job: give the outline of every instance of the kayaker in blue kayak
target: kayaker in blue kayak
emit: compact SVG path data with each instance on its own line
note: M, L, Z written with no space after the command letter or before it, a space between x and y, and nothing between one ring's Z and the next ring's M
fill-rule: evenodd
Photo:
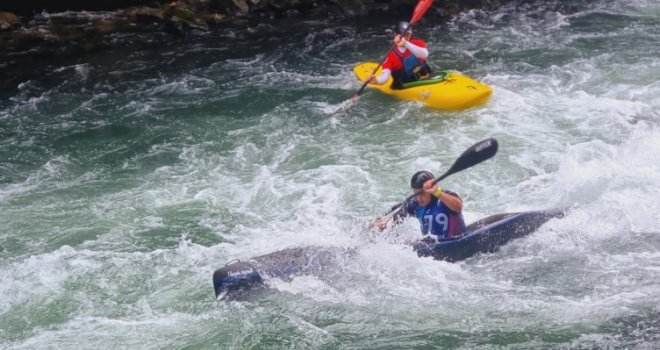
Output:
M438 241L456 238L462 236L466 231L466 226L462 214L463 201L456 193L442 189L433 183L435 179L434 175L428 171L418 171L412 176L411 183L411 187L415 196L405 202L402 206L394 215L381 218L374 223L382 232L390 223L399 224L408 216L414 216L420 221L422 233L425 235L432 234Z
M391 75L393 78L392 89L403 89L403 83L429 78L431 74L431 69L425 61L429 54L428 50L424 41L412 37L412 32L409 28L409 23L404 21L399 23L395 28L396 35L394 39L395 48L391 50L382 66L382 72L377 76L371 75L366 79L370 84L384 85Z

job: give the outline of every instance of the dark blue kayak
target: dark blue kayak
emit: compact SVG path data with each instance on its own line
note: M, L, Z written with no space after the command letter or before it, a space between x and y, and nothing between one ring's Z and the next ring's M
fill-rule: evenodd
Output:
M467 234L459 238L445 241L427 243L423 241L413 245L419 256L431 256L436 259L453 262L466 259L480 253L491 253L511 240L525 236L533 232L550 219L564 217L566 209L553 209L549 210L498 214L478 220L467 227Z
M231 261L223 267L216 270L213 275L213 283L216 297L237 296L246 290L264 287L263 277L274 277L287 279L292 276L306 274L321 274L326 270L337 266L357 253L355 249L319 247L305 247L288 249L252 258L248 261ZM533 232L550 219L563 217L566 211L562 209L552 209L550 210L497 214L479 220L468 226L466 235L456 239L437 242L424 239L412 245L419 256L430 256L436 259L454 262L469 258L479 253L488 253L496 251L499 247L514 239L522 237Z

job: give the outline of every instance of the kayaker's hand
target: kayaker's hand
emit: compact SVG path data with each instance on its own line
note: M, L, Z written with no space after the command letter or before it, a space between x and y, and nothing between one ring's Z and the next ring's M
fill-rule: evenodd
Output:
M405 46L408 41L404 37L400 35L396 35L394 39L394 42L397 46L402 48L405 47Z
M390 221L385 218L377 218L372 226L378 228L379 231L382 231L386 229L388 225L389 222Z
M435 196L439 197L442 192L442 191L438 185L437 187L437 183L434 183L434 179L429 179L423 184L423 188L425 192Z
M366 84L367 83L372 84L376 83L376 77L373 75L371 75L369 76L365 79Z
M424 183L423 187L425 192L431 194L436 197L441 201L451 210L457 213L462 213L463 204L462 199L456 195L451 195L444 192L442 190L437 184L432 184L433 180L429 180Z

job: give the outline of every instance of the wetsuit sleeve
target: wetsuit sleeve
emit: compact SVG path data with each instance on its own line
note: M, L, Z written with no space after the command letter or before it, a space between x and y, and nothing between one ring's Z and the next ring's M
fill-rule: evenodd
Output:
M391 73L390 69L383 69L380 75L379 74L376 78L377 83L380 85L384 84L390 78L391 74Z
M445 190L443 188L442 192L455 197L459 198L461 197L457 194L451 191ZM452 210L447 207L447 209L451 211L453 213L459 214L458 213Z
M381 74L379 74L376 78L378 84L381 85L387 82L391 75L393 68L391 53L386 57L386 59L382 65L382 69Z
M406 48L413 54L417 57L421 59L424 59L428 57L428 49L424 46L420 45L420 44L419 40L414 42L407 42L406 44Z
M394 223L397 224L402 223L405 218L410 216L414 216L416 212L419 205L418 204L414 197L409 200L405 201L401 208L394 214L393 219Z

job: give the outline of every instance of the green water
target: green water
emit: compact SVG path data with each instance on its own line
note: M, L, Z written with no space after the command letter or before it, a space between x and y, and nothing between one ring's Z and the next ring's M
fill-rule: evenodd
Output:
M312 21L261 25L177 39L139 34L111 36L112 49L54 62L43 77L22 83L17 92L0 101L0 349L247 349L405 349L654 348L660 346L660 199L660 55L660 8L655 1L618 1L513 3L491 12L469 11L447 24L425 19L415 30L429 43L433 67L458 70L493 87L495 93L487 105L461 112L439 112L368 90L347 112L327 116L360 86L350 70L356 62L378 59L389 46L385 20L337 22ZM485 137L497 137L501 146L496 158L446 179L441 185L462 195L467 222L498 212L575 207L564 219L551 221L532 235L508 244L499 251L454 264L418 258L403 242L420 236L416 222L410 222L381 235L363 229L367 222L407 196L409 175L422 168L442 174L463 150ZM229 261L311 244L330 247L359 247L357 255L328 274L268 279L269 290L238 301L214 301L211 273Z

